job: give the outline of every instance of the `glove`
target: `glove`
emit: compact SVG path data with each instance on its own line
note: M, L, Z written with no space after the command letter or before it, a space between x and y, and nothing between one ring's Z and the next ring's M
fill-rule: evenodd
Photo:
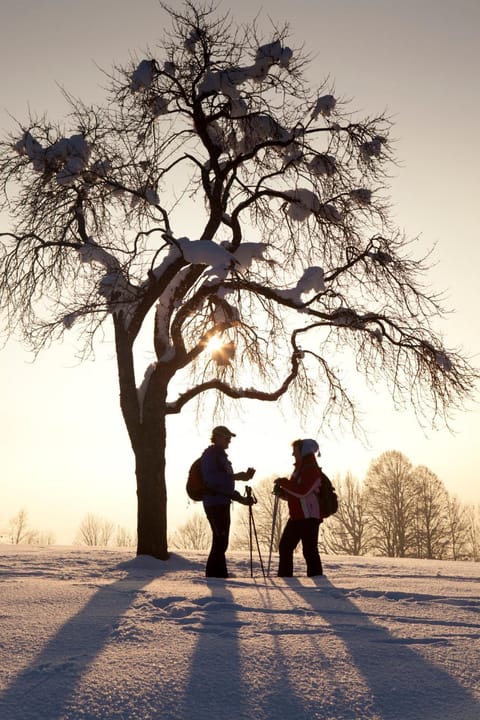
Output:
M233 495L233 499L243 505L249 506L253 505L255 501L253 497L254 496L243 496L237 491L235 491Z
M274 482L274 487L272 491L273 495L280 495L282 491L281 484L282 482L287 480L287 478L280 477L282 478L276 478Z

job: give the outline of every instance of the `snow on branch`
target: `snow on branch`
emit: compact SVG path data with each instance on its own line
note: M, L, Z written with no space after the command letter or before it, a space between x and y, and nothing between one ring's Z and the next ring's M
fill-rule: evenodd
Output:
M293 53L289 47L283 47L279 40L270 43L259 47L257 51L254 64L243 67L232 67L219 71L208 70L197 88L199 95L221 92L227 96L237 93L236 87L248 81L263 82L266 78L270 69L275 65L287 70Z
M287 191L285 194L292 200L288 205L287 215L292 219L302 223L305 220L313 213L319 212L321 204L317 195L312 191L306 188L295 188L297 189Z
M182 237L175 241L185 260L189 263L210 266L211 270L206 274L215 276L221 279L226 277L230 271L234 269L240 271L248 269L254 260L262 260L268 245L264 243L249 242L241 243L235 250L229 251L229 243L219 244L207 239L199 240L192 240L186 237Z
M372 140L364 142L360 147L360 151L362 159L368 162L373 158L379 158L381 154L382 147L386 142L386 138L376 135Z
M118 259L95 242L92 237L89 237L87 242L79 246L77 249L80 260L82 263L91 264L95 263L102 266L109 272L113 271L120 272L120 265Z
M289 300L295 305L299 305L303 304L302 296L312 292L316 294L321 293L325 291L324 274L324 268L313 266L306 269L303 274L294 287L284 290L280 290L276 291L276 296L284 300Z
M86 169L91 153L91 147L82 134L77 134L67 138L61 138L45 149L27 130L22 137L14 146L19 155L28 157L35 171L41 173L55 173L58 184L70 187Z
M336 106L336 100L334 96L330 94L319 97L317 102L312 112L312 119L316 120L320 114L326 117L330 116Z
M131 77L130 89L134 92L149 89L153 82L155 75L158 71L157 62L153 59L148 60L144 59L139 64L133 73Z

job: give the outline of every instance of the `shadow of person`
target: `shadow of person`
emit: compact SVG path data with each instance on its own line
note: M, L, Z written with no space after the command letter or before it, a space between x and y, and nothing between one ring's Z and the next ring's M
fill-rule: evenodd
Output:
M294 580L288 583L291 590L323 617L336 638L341 640L353 663L367 685L372 698L373 711L384 720L477 720L480 716L480 703L448 673L428 660L410 647L414 640L394 636L384 627L360 609L346 595L348 591L335 587L325 576L309 579L314 585L306 586Z
M179 711L178 718L189 718L210 719L227 717L227 710L229 719L249 717L247 703L247 689L241 672L238 630L242 623L237 617L236 606L232 592L221 579L206 579L205 584L209 594L196 600L197 604L202 608L201 619L191 630L197 633L197 641L190 661L189 676L185 686L183 697L179 701Z
M249 720L253 718L277 718L297 720L312 720L312 715L287 672L289 648L284 646L282 640L289 631L289 621L292 609L278 609L270 596L268 584L249 579L237 579L233 582L216 579L205 580L209 593L193 601L202 607L202 615L190 629L199 635L190 662L189 673L182 698L178 705L178 714L169 718L205 720ZM264 624L266 615L269 619L267 632Z

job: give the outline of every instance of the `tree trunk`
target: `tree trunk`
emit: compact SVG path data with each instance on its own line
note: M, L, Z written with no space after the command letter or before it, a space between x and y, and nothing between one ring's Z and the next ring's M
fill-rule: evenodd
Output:
M162 376L162 368L158 367L151 375L142 404L140 403L135 380L133 353L133 340L125 329L122 319L115 316L114 320L121 408L135 457L137 492L137 555L149 555L162 560L168 560L167 533L167 499L165 475L166 429L166 402L168 381L172 375Z
M147 429L143 434L142 440L135 449L138 510L137 515L137 532L138 538L137 555L149 555L162 560L167 560L169 556L167 544L167 499L165 475L165 457L166 435L165 416L163 422Z

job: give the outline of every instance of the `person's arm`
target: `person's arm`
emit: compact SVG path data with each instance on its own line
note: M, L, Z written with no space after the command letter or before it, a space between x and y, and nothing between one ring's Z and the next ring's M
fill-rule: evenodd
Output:
M241 481L246 482L251 479L254 475L256 471L254 468L250 467L245 471L241 471L241 472L234 473L233 477L235 481Z
M313 466L300 469L300 479L280 479L279 486L286 493L299 498L303 497L317 490L321 484L321 472L319 467Z

